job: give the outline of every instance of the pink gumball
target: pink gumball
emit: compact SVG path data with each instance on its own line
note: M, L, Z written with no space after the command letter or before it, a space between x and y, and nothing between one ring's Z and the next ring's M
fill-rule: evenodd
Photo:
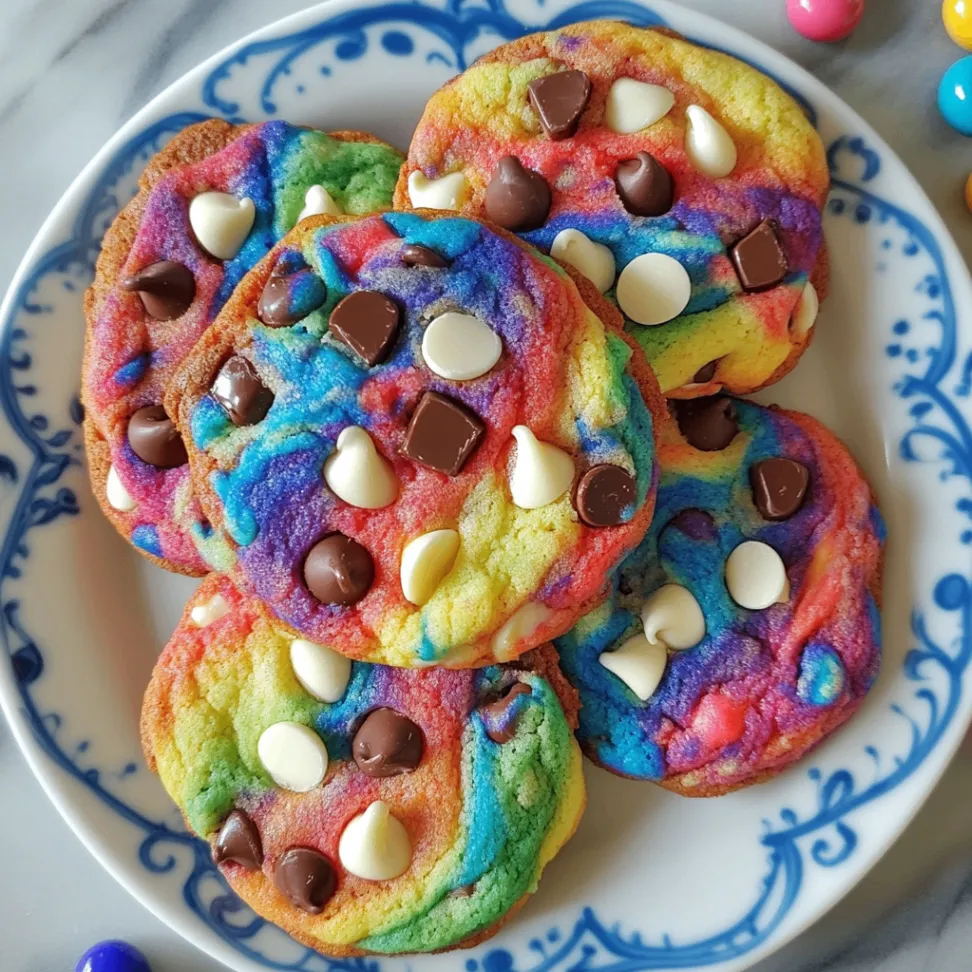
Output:
M822 42L835 42L845 39L858 26L864 11L864 0L787 0L787 11L790 22L797 32L810 40Z

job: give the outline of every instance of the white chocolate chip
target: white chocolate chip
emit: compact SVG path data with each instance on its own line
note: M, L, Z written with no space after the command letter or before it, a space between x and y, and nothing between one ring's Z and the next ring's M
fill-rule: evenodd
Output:
M551 244L550 255L556 259L568 264L589 279L599 292L604 293L613 285L616 274L616 265L614 255L608 247L592 240L582 232L576 229L566 229L559 232Z
M449 380L458 381L472 380L490 372L502 354L502 342L498 334L476 316L451 311L442 314L431 321L424 333L422 343L422 352L425 362L434 373Z
M600 654L599 663L624 682L641 701L646 701L654 694L663 677L667 663L667 653L664 645L651 643L644 635L639 634L629 639L616 650Z
M255 207L252 200L245 197L241 199L224 192L205 192L194 197L189 206L189 221L197 242L208 253L219 260L231 260L236 256L252 228L255 218Z
M194 606L190 612L190 620L198 628L206 627L227 615L230 611L230 605L221 594L216 594L208 600Z
M416 208L427 208L447 210L459 210L465 201L467 186L465 177L460 171L429 180L420 170L415 170L408 177L408 191L411 205Z
M510 479L510 490L514 504L521 509L539 509L555 501L570 488L574 477L574 464L572 458L558 447L539 441L527 426L519 425L511 430L517 443L516 457Z
M778 553L771 547L759 541L744 541L735 548L727 559L725 569L725 580L730 595L734 601L742 607L751 610L762 610L776 603L785 602L789 596L789 584L784 564Z
M457 531L452 529L441 529L424 534L407 543L402 553L400 572L402 590L406 600L420 607L429 601L442 581L452 568L460 547L460 537Z
M687 127L685 138L685 149L690 162L699 171L712 178L719 178L729 175L737 164L737 149L731 137L722 125L708 112L699 105L691 105L686 109Z
M378 509L390 505L398 496L399 484L391 465L378 453L372 439L366 430L358 426L349 426L342 430L337 439L335 450L324 463L324 478L329 488L343 501L355 507L365 509Z
M122 483L115 467L111 465L107 474L106 487L106 497L109 504L112 508L121 512L131 512L136 508L137 504Z
M290 646L290 661L296 677L303 688L318 700L329 703L335 703L344 696L351 674L351 660L331 649L303 639L295 639Z
M812 283L808 281L805 286L795 310L791 326L792 333L799 337L804 337L814 326L819 310L819 299L815 288Z
M257 746L258 756L267 772L278 786L296 792L307 792L320 784L326 774L328 763L328 754L324 743L313 730L302 724L289 721L283 721L271 725L261 733Z
M531 637L553 612L544 605L537 603L526 603L519 608L494 634L490 642L491 651L498 661L507 661L521 652L514 651L518 644L525 639Z
M629 134L639 131L652 125L666 115L674 105L675 98L671 91L661 86L638 81L632 78L620 78L613 83L607 97L604 121L607 128L619 134Z
M340 862L349 873L366 880L381 881L393 879L406 871L411 863L412 853L411 843L404 825L392 815L387 804L379 800L371 803L366 810L349 821L340 837L338 851Z
M344 215L344 211L340 204L333 198L326 188L320 185L312 185L305 194L305 204L297 219L297 223L311 216L322 215L336 217Z
M695 596L684 586L676 584L666 584L654 592L643 605L641 615L645 636L649 643L675 650L684 650L695 646L705 637L706 627L703 612Z
M622 271L618 279L616 297L621 310L632 320L639 324L650 326L666 323L681 314L688 304L691 296L691 281L685 268L674 258L662 253L648 253L635 258Z

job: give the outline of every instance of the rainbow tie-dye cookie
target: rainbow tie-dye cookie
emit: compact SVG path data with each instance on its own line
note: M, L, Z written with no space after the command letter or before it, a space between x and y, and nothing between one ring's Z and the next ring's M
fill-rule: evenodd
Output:
M473 667L512 659L568 629L605 595L609 576L643 536L652 516L656 482L652 412L665 413L656 383L639 350L625 339L616 311L592 293L590 309L567 272L514 237L447 214L396 213L353 221L305 220L244 280L169 387L166 404L186 441L197 495L211 522L227 536L236 553L235 577L292 629L349 657L405 667Z
M431 206L489 219L584 272L625 313L628 330L643 347L666 395L686 399L726 390L741 395L778 380L794 366L811 339L818 302L824 295L828 275L820 219L830 180L822 142L797 103L771 79L738 60L664 32L598 20L525 37L494 49L431 97L413 138L395 195L396 208Z
M427 952L474 944L490 936L536 887L543 869L576 829L585 800L580 752L571 732L577 698L559 675L549 646L510 667L457 672L440 669L418 672L354 663L321 646L295 639L270 620L257 602L244 598L225 576L213 575L202 584L157 664L142 710L142 736L146 757L181 810L191 830L212 845L213 856L233 890L259 914L326 955Z
M885 529L869 487L841 441L809 416L722 397L674 403L675 418L659 435L660 482L655 519L644 541L621 567L610 599L556 642L564 672L581 696L579 742L593 761L619 775L651 780L687 796L711 796L767 779L806 753L854 713L877 677L880 661L879 604Z
M192 494L185 449L162 405L164 385L244 275L306 213L370 213L388 208L402 157L396 150L366 134L350 132L328 134L276 122L236 127L214 119L186 128L150 161L140 180L140 192L120 213L105 235L94 282L85 299L88 328L81 390L86 409L85 434L93 492L116 529L138 549L164 568L199 575L212 566L229 567L231 552L205 520Z

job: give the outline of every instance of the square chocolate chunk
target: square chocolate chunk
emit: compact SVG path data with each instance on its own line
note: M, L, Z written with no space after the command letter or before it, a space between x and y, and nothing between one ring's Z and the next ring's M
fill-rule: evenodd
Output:
M782 281L788 272L787 260L773 223L769 220L765 220L731 248L731 256L743 289L750 292L764 290L774 286Z
M446 396L433 392L425 392L414 412L408 427L402 452L405 456L425 466L456 477L485 434L485 426L479 418L462 404Z

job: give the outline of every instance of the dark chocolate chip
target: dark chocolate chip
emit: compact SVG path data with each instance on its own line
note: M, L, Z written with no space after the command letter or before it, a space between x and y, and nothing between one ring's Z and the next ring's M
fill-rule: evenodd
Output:
M217 865L229 861L236 863L248 870L257 870L262 867L263 859L262 843L256 826L252 819L242 810L234 809L225 820L218 835L213 851L213 860Z
M636 500L637 493L634 477L620 466L609 464L602 464L593 467L583 474L579 482L576 493L576 505L580 518L590 526L601 527L622 524Z
M633 214L648 217L659 216L669 211L672 207L674 196L674 186L671 176L667 170L656 158L646 151L639 151L635 157L624 160L618 163L615 176L615 181L618 194L626 210Z
M352 755L359 769L368 776L379 778L389 777L416 770L420 763L423 753L423 735L420 729L414 722L390 708L382 707L369 713L355 734L352 745Z
M450 398L434 392L425 392L411 418L401 452L410 459L437 471L456 476L480 442L485 432L485 428L481 420L463 405Z
M370 367L379 363L386 357L393 345L400 325L401 313L399 306L391 299L383 294L373 291L357 291L342 299L334 309L330 317L329 328L332 335L347 346Z
M747 291L760 291L774 286L784 279L788 271L787 260L773 224L770 220L765 220L731 248L731 256L743 289Z
M427 247L417 244L405 244L400 251L400 257L403 263L408 266L418 266L434 268L446 268L449 264L445 258L435 251Z
M750 479L754 503L764 519L772 521L784 520L794 515L800 508L806 496L809 483L809 470L802 463L783 457L764 460L757 463L750 468Z
M360 543L340 533L334 533L317 542L310 550L305 559L303 569L304 581L311 594L320 602L326 604L351 605L361 600L369 591L374 578L374 565L371 555Z
M264 385L248 360L238 355L234 355L226 361L218 373L212 385L212 395L227 413L233 424L238 427L253 425L261 421L266 415L274 400L274 394Z
M481 707L487 736L496 743L503 744L510 741L514 737L516 730L516 719L511 718L509 711L518 696L531 694L530 686L521 682L515 682L501 697Z
M311 914L320 914L337 889L337 872L329 859L316 850L302 847L291 847L278 858L274 868L274 881L277 888L295 906Z
M588 103L591 93L591 83L586 74L578 70L568 70L536 79L528 84L528 92L531 103L538 113L542 127L552 141L561 140L574 134L582 114Z
M258 301L257 316L265 324L272 327L286 327L298 322L323 305L326 299L327 291L325 284L312 270L292 259L281 259L268 280Z
M138 292L146 313L154 319L165 321L172 320L183 315L191 305L195 296L195 281L192 273L184 264L173 261L161 261L148 266L136 274L121 281L121 286L123 290Z
M550 210L552 198L549 186L541 174L524 167L515 156L505 156L500 161L487 187L484 202L487 217L502 227L515 232L522 232L537 228L543 224Z
M700 368L692 378L692 382L702 384L710 382L714 376L720 359L715 359Z
M687 508L679 512L665 525L664 530L677 529L691 539L699 541L711 541L716 539L718 532L714 518L707 512L697 508Z
M702 451L718 451L727 447L739 431L734 402L725 396L711 396L683 401L675 400L671 403L679 429L682 435L691 446Z
M129 444L136 456L150 465L160 468L173 468L181 466L188 462L187 452L181 436L161 405L153 405L140 408L130 417L127 431Z

